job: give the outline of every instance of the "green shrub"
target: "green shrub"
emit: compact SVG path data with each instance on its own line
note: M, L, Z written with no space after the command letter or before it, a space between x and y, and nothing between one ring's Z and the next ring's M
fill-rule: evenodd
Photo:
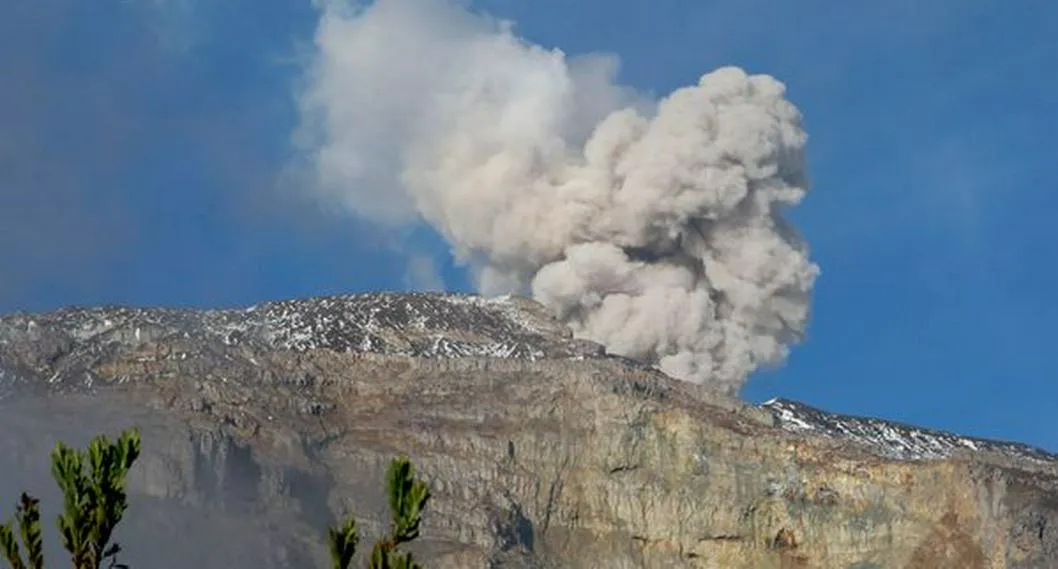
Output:
M39 520L39 501L23 493L17 506L16 513L16 519L22 541L27 551L28 559L24 561L11 523L0 526L0 546L13 569L43 569L43 553L41 531Z
M127 508L127 497L125 491L125 477L140 452L140 438L137 431L130 430L121 434L117 441L112 443L103 435L92 440L85 451L77 451L60 442L51 454L52 474L64 494L64 508L56 520L64 548L70 553L73 569L98 569L107 559L111 568L125 567L116 563L116 556L120 551L120 545L110 542L113 531ZM42 535L38 500L23 493L17 506L15 520L0 527L0 545L12 569L39 569L43 567ZM22 542L20 549L13 526L16 522ZM26 559L22 555L22 548L26 549Z
M113 443L104 436L93 438L85 451L74 450L60 442L51 454L52 474L64 495L64 508L56 520L64 548L70 555L73 569L99 569L105 562L108 569L128 569L116 561L121 545L111 542L114 530L127 508L126 479L128 472L140 453L140 436L137 430L127 430ZM393 460L385 477L392 519L390 532L376 543L369 558L369 569L422 569L409 552L400 551L399 546L418 538L422 512L431 494L424 482L415 478L415 468L407 458L401 457ZM44 569L39 501L23 492L16 506L15 519L0 526L0 547L11 569ZM328 529L328 542L333 569L348 569L360 540L355 518L349 516L343 524Z
M431 494L423 481L415 479L413 465L404 457L393 460L386 478L389 501L392 518L390 533L378 541L373 548L369 560L369 569L421 569L421 565L417 564L410 553L397 549L401 544L409 542L418 537L422 511ZM339 569L346 569L348 560L345 565L334 565ZM343 529L349 528L352 521L351 517ZM335 550L332 536L332 552Z

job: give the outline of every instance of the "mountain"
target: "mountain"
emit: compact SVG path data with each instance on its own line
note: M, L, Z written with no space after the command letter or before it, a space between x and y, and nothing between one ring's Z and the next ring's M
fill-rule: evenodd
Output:
M144 454L132 471L130 509L118 535L132 567L325 567L324 529L335 517L355 511L368 535L380 532L386 519L380 478L393 455L410 455L433 490L417 552L428 568L654 568L1015 569L1058 568L1058 457L1024 445L988 441L883 421L830 414L793 401L774 400L757 407L669 377L644 364L606 354L598 344L572 338L542 307L526 299L430 294L364 294L267 303L243 309L198 311L106 307L0 317L0 503L12 509L16 492L24 488L42 496L48 518L59 498L47 473L49 451L57 438L81 445L92 435L137 424L143 432Z

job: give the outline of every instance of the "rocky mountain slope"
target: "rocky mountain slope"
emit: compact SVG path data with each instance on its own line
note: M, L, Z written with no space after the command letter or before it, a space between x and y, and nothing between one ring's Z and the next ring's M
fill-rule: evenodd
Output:
M599 345L574 339L536 304L524 299L422 294L370 294L270 303L241 310L195 311L100 308L0 317L0 498L10 509L17 489L27 488L56 503L47 474L47 454L57 437L79 444L95 433L137 424L144 432L145 454L134 469L132 506L121 534L133 567L324 567L322 530L335 516L355 511L370 534L386 522L379 481L390 457L409 454L434 489L418 550L430 568L666 568L1015 569L1058 568L1058 458L1023 445L985 441L871 419L839 416L781 399L755 407L667 377L642 364L606 355Z

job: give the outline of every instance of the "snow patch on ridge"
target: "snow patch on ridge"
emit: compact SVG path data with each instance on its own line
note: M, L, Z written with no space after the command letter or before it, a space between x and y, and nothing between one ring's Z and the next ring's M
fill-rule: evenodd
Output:
M495 298L435 293L372 293L269 302L239 309L201 311L128 307L70 308L44 315L14 315L0 318L0 344L19 341L47 341L72 345L70 349L92 349L115 342L126 344L141 344L172 336L195 337L216 341L228 347L250 342L264 348L301 351L328 350L350 353L373 353L431 358L462 358L473 357L535 360L543 358L583 358L603 355L599 348L572 339L567 329L549 316L542 307L526 299L507 295Z
M849 440L866 447L883 457L905 460L931 460L946 459L963 452L990 452L1038 463L1058 464L1058 456L1028 445L961 436L949 432L915 427L895 422L872 418L851 416L825 412L797 402L783 399L771 399L759 405L772 413L779 427L789 432L820 435Z

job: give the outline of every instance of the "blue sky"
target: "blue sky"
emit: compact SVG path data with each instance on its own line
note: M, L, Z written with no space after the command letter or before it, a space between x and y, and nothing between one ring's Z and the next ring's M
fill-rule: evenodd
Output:
M1054 142L1058 4L964 0L892 0L885 3L740 0L736 2L488 0L473 5L517 22L519 33L537 43L573 54L602 50L621 57L621 82L660 96L723 64L778 77L806 118L812 191L793 216L822 268L808 337L782 369L759 374L743 392L754 401L783 395L836 411L874 415L983 436L1022 440L1058 451L1058 370L1048 323L1058 318L1050 293L1058 288L1058 145ZM277 182L298 119L294 95L302 57L318 19L309 0L129 0L93 3L40 0L0 4L0 312L103 303L222 306L297 296L404 287L407 246L436 255L450 289L467 290L467 278L447 261L447 247L425 229L396 242L297 196Z

